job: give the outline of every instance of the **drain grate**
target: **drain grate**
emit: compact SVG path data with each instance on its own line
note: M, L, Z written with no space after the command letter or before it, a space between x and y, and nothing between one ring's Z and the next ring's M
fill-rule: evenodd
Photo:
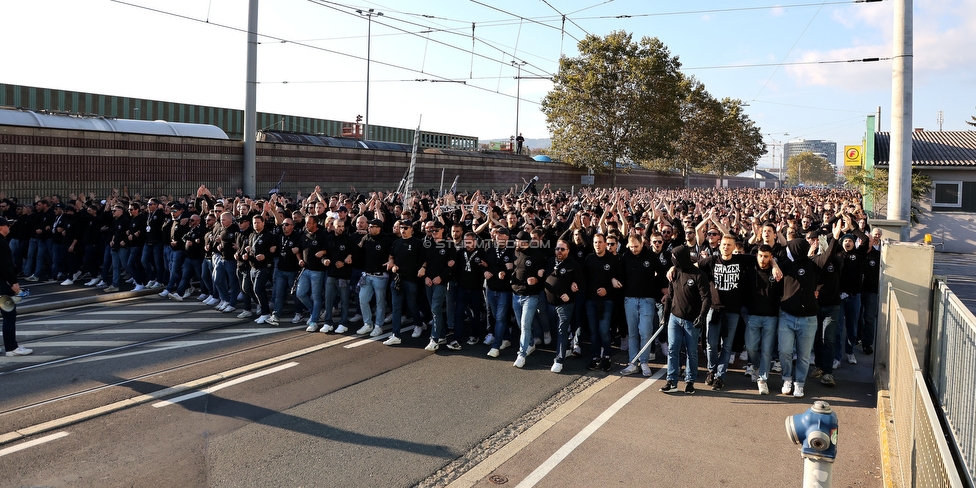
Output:
M488 481L496 485L500 485L505 484L510 480L506 476L500 475L492 475L488 477Z

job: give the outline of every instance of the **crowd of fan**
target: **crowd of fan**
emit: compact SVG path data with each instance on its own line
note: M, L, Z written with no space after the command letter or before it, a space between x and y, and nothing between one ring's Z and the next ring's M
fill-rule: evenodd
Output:
M26 203L0 195L0 215L11 222L9 239L15 265L26 281L54 280L65 286L96 286L106 291L159 289L159 296L181 301L193 297L220 312L274 326L285 320L306 325L309 332L346 333L359 322L358 335L381 336L387 323L393 327L384 344L399 345L409 336L421 339L429 327L428 351L487 345L490 358L510 347L517 349L514 366L522 367L538 345L556 343L552 372L561 372L564 358L582 355L581 340L589 331L589 369L611 370L614 348L628 352L630 363L620 373L651 375L649 364L659 352L669 359L665 392L675 391L684 351L686 393L694 393L701 328L707 364L706 385L722 390L728 368L739 356L762 395L768 393L767 379L774 370L783 376L782 393L802 397L806 377L818 377L823 385L834 386L833 370L844 360L856 363L855 346L871 355L877 305L880 232L869 228L857 191L809 189L584 189L574 192L537 187L534 179L521 191L447 194L413 192L409 197L377 191L324 194L317 186L308 196L273 193L266 198L215 194L202 185L194 195L145 197L122 190L102 198L93 194L39 197ZM648 341L661 325L660 341Z

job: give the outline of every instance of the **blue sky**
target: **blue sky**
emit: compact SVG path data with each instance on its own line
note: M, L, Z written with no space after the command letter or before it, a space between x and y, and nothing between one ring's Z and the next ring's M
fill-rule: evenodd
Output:
M385 15L372 18L369 123L414 129L422 116L422 129L495 139L515 134L517 90L519 129L528 139L549 137L539 103L552 85L546 78L557 70L559 55L576 56L576 41L588 34L604 35L614 30L660 38L681 61L685 73L699 78L714 96L738 98L750 104L746 111L773 145L796 138L833 140L840 146L861 143L865 117L881 107L882 130L890 130L891 62L824 64L820 62L892 56L893 1L865 3L801 0L783 3L755 0L687 1L585 0L394 0L353 3L299 0L263 0L259 13L258 110L348 121L365 112L367 19L354 12L371 8ZM0 31L0 82L237 108L244 106L247 0L131 0L124 3L107 0L0 0L6 23ZM914 126L937 131L939 111L943 112L943 130L963 130L976 110L976 51L972 35L976 30L976 2L960 0L914 2ZM511 61L525 62L520 82ZM765 155L759 166L770 166L772 155Z

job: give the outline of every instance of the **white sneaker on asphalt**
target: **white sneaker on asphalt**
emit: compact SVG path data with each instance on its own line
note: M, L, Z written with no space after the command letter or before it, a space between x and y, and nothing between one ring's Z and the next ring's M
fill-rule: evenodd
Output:
M425 350L430 351L435 351L439 349L439 346L436 340L432 339L431 339L429 343L425 348Z
M260 315L253 321L257 324L264 324L268 323L268 319L271 317L270 314L266 314L268 315Z
M650 377L652 374L651 370L648 364L646 363L641 363L640 368L641 366L642 375L645 377Z
M293 324L297 324L302 322L303 320L303 315L300 313L296 313L291 321Z
M146 285L147 288L154 288L157 282L153 280L153 281L148 282Z
M417 338L421 337L423 333L426 328L426 324L420 324L422 325L415 326L413 331L410 337Z
M554 362L551 368L551 372L555 373L559 373L561 372L563 368L563 364L561 363Z
M189 298L192 294L193 290L192 287L185 290L186 291L182 294L182 298L187 299L185 298Z
M211 297L204 301L203 303L208 306L213 306L220 302L218 298L213 296L211 296Z
M132 291L137 292L146 290L146 288L145 286L141 284L137 284Z
M309 322L308 326L306 329L307 332L314 332L318 331L319 327L318 326L315 322Z
M320 330L321 333L330 333L335 329L330 325L324 325Z
M276 314L272 313L268 318L266 322L266 323L270 325L277 326L279 325L279 318Z
M787 379L786 379L781 389L781 393L785 395L786 395L790 394L793 389L793 384L791 380Z
M70 278L68 278L66 279L59 284L62 286L67 286L72 285L74 284L74 280Z
M370 337L376 337L382 334L383 332L383 327L380 325L375 325L370 333Z
M500 352L499 349L493 348L491 348L487 354L487 356L492 357L494 358L499 356Z
M76 281L77 280L81 277L83 273L79 270L74 273L73 274L70 278L72 281Z
M238 318L242 319L249 318L253 316L253 312L249 310L244 310L238 314L237 317Z
M744 350L740 353L739 358L742 361L747 361L748 359L748 351Z
M484 345L490 345L494 342L494 338L492 333L488 333L485 338L483 342Z
M392 322L392 315L390 314L388 314L385 318L383 322L385 324L391 324Z
M389 346L398 345L402 343L401 339L395 336L391 335L387 340L383 342L383 344Z
M531 355L536 349L536 347L534 344L527 349L525 356Z
M849 364L857 364L857 360L854 354L852 352L851 354L847 354L847 360Z
M90 287L98 284L100 280L97 278L92 278L92 279L84 284L84 286Z
M767 382L763 380L760 380L756 383L758 383L758 388L760 396L761 395L767 395L769 394L769 390Z
M120 291L118 287L112 286L106 286L103 291L107 293L111 293Z
M101 280L95 285L97 288L101 288L103 289L109 286L109 284L103 280Z
M335 329L335 333L340 334L346 333L349 329L343 324L339 324Z
M170 296L170 292L168 290L164 289L162 292L158 293L158 297L159 296L163 298L166 298Z
M362 321L362 315L357 313L348 320L351 322L359 322L361 319Z
M503 350L511 346L511 341L507 340L503 340L499 348L499 350Z
M231 313L235 311L236 311L236 307L232 306L228 304L221 310L224 313Z
M545 332L544 335L543 342L546 346L547 345L551 344L552 340L552 336L550 332Z
M797 383L794 385L793 392L793 396L796 398L802 398L804 395L804 383Z
M629 375L635 374L640 371L639 367L633 364L628 364L628 366L622 370L621 369L620 374L624 376Z
M364 324L361 328L356 331L357 336L358 335L364 335L370 333L372 330L372 326L368 325L369 324Z
M832 367L833 370L839 369L842 363L839 359L835 359L833 362Z
M177 293L170 293L169 296L170 299L181 302L185 299L184 298L183 296Z
M22 356L26 356L32 354L34 350L23 347L24 346L20 346L13 350L5 352L5 356L9 357Z
M518 355L513 365L517 368L523 368L526 362L526 357L521 355Z
M197 300L203 302L209 299L211 297L210 296L204 293L200 293L202 294L198 295Z

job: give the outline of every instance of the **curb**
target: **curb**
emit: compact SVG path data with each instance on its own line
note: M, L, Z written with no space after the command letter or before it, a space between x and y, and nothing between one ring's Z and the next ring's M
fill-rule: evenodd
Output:
M146 296L159 293L152 289L137 292L133 291L109 293L104 293L92 296L58 301L19 306L17 308L18 314L27 314L80 306L121 300L143 296Z
M882 486L886 488L892 488L901 484L894 481L900 477L898 468L899 460L898 455L894 448L896 441L894 433L892 429L894 420L892 414L891 406L890 391L879 387L877 391L877 408L878 424L881 464Z

